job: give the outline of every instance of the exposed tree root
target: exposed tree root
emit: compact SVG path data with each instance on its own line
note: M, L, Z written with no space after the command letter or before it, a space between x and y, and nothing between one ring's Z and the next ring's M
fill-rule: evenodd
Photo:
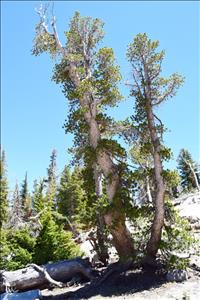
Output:
M112 264L107 267L107 268L100 277L100 278L93 280L92 282L95 286L99 286L103 283L110 277L123 273L130 270L143 268L144 269L151 269L157 271L162 269L162 271L164 266L163 266L160 261L156 260L156 258L152 258L152 257L147 256L137 262L135 262L132 260L130 260L126 262L119 262L121 261Z
M200 276L200 267L198 266L194 263L192 264L190 264L189 267L196 272L198 272L198 276Z
M138 268L142 267L141 266L141 263L135 263L131 260L127 262L120 262L114 263L108 266L108 267L101 276L101 277L92 281L92 285L93 284L96 286L98 286L102 284L106 280L110 277L116 274L124 273L125 272L131 269Z

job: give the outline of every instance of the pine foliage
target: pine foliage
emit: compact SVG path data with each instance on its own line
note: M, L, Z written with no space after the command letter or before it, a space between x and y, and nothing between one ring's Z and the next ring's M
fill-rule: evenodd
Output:
M3 152L1 149L0 166L0 229L2 228L3 222L4 224L7 220L8 214L8 184L6 170L6 162L5 153L4 149Z
M181 181L181 185L184 190L186 190L190 191L195 188L197 188L197 185L200 185L200 169L199 171L198 166L194 161L190 153L187 149L181 149L177 160L178 162L178 169L180 173Z
M62 226L57 225L53 218L51 211L49 211L44 213L41 219L42 228L39 235L36 240L34 255L34 261L38 264L43 264L49 262L60 260L73 258L81 255L79 248L72 239L72 234L69 232L63 230Z

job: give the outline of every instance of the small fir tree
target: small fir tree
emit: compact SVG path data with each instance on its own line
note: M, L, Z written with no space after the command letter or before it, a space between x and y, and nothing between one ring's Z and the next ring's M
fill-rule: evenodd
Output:
M8 230L7 234L6 235L7 240L7 244L9 248L9 259L7 259L6 268L6 269L11 270L16 270L20 268L27 267L25 266L33 261L34 246L35 244L35 238L30 235L29 227L25 226L24 227L17 230Z
M70 184L71 178L70 166L65 166L63 171L61 175L60 182L58 189L57 202L58 200L58 211L62 214L68 216L72 216L74 215L74 211L76 199L71 199L73 196L73 189Z
M83 210L84 203L85 197L85 193L82 186L83 184L82 174L80 169L79 167L75 167L74 171L71 172L69 167L67 166L66 166L62 174L60 181L60 185L58 189L58 211L65 216L67 216L71 222L75 222L76 226L80 227L81 226L81 222L79 222L78 214L82 212Z
M6 223L8 215L8 193L9 189L8 188L8 184L6 170L6 165L5 150L1 151L0 166L0 230L2 227L3 223Z
M49 166L47 170L47 195L46 193L47 198L47 202L49 206L55 209L57 209L56 197L57 189L56 171L56 161L57 153L55 149L54 148L50 157L50 162Z
M25 207L26 200L28 196L28 183L27 172L26 172L24 180L21 186L20 197L21 195L22 202L22 206Z
M72 239L72 234L69 232L63 230L62 226L57 225L54 219L50 210L48 210L43 214L41 218L42 228L39 235L36 240L36 243L34 257L34 261L38 264L45 264L45 263L59 260L68 259L81 255L79 248Z
M21 187L20 194L22 205L23 212L24 216L24 219L26 222L31 215L32 213L32 200L28 190L28 183L27 172L26 172L24 180Z
M17 228L23 226L23 212L22 203L20 195L19 188L18 184L16 183L11 203L12 203L10 214L10 218L9 225L12 227Z
M193 160L191 155L188 150L184 149L181 149L177 160L178 162L178 169L180 173L181 181L181 185L185 191L186 190L191 191L192 189L197 188L199 192L200 190L200 177L199 173L198 166Z
M45 180L43 179L41 179L38 184L36 180L34 183L33 190L33 197L32 195L33 201L33 206L34 214L41 213L39 212L43 211L46 206L46 199L44 195L45 184Z

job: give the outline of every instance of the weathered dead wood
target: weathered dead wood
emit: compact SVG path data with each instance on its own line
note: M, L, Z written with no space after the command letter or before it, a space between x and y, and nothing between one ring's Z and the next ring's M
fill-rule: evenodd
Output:
M93 279L92 270L88 264L86 264L86 261L80 258L75 259L62 261L47 264L42 266L38 266L34 264L30 265L25 268L14 271L2 271L0 275L0 292L3 292L7 290L17 290L19 291L32 289L37 288L41 288L45 286L50 283L54 285L60 286L64 283L69 282L74 276L80 275L90 280Z
M46 280L51 284L58 287L62 287L63 285L63 283L55 280L52 278L51 277L46 270L46 268L39 266L35 264L31 264L26 267L32 267L37 271L43 274Z

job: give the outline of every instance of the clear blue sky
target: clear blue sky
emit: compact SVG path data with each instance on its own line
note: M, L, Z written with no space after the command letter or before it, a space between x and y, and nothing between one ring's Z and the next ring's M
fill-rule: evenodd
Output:
M67 101L61 92L61 88L51 81L52 69L53 64L47 55L37 57L31 56L32 41L34 36L34 28L38 19L34 8L40 5L40 1L1 1L1 9L2 19L1 28L1 102L2 110L1 133L1 142L6 152L10 187L14 187L16 180L21 183L27 170L30 186L32 186L33 180L46 175L50 155L53 148L58 150L58 171L60 172L70 158L66 149L71 146L72 137L65 135L62 125L67 114ZM175 159L181 148L186 148L192 153L194 160L199 160L200 147L198 134L200 130L199 116L199 92L198 88L199 78L198 72L199 68L199 31L198 27L199 11L199 3L191 1L62 1L55 1L54 7L57 18L57 26L62 42L64 37L63 33L68 27L69 19L77 9L84 16L98 17L105 22L105 38L103 44L113 48L123 76L123 81L130 79L131 68L126 60L126 48L136 34L145 32L154 40L160 40L160 47L166 50L166 59L163 67L165 76L177 71L183 74L186 78L185 84L179 91L176 97L163 104L158 111L159 115L170 131L165 136L166 144L173 149ZM113 113L118 118L123 119L131 114L133 99L129 99L121 104ZM121 90L126 98L129 92L122 82ZM175 166L176 162L172 161L171 165Z

